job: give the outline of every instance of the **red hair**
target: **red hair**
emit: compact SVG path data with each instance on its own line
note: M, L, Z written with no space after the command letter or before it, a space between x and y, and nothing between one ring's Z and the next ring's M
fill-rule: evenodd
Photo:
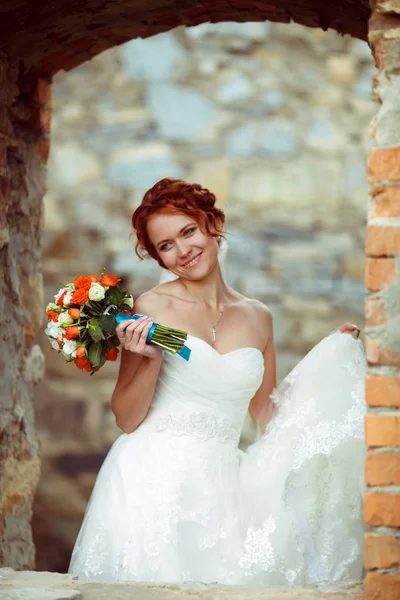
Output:
M170 214L175 213L180 213L190 217L196 221L203 232L213 237L219 238L224 233L221 227L226 219L223 211L215 206L216 198L213 193L197 184L191 184L184 181L170 178L164 178L158 182L146 192L139 207L134 212L132 218L132 224L137 236L137 240L135 248L136 253L141 260L149 256L155 259L161 267L165 267L154 246L151 242L147 232L147 226L150 216L156 213Z

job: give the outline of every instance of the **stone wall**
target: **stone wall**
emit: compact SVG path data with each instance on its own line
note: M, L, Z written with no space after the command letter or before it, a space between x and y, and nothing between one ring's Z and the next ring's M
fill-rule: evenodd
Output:
M42 199L45 183L44 165L47 158L48 81L22 76L18 63L0 55L0 313L0 565L8 565L18 569L34 567L34 548L31 535L32 502L39 476L40 468L32 405L33 386L42 378L44 368L43 355L38 344L34 342L36 332L42 328L43 312L39 239Z
M283 377L305 352L339 323L349 320L363 325L364 230L366 217L366 152L364 146L367 127L376 109L370 97L371 78L375 70L367 43L297 26L265 23L225 23L178 30L144 40L136 40L105 53L69 73L56 76L54 88L53 142L49 168L49 189L45 199L45 225L42 237L45 297L48 302L59 287L79 273L100 272L102 268L117 272L135 296L158 282L159 268L149 262L137 263L129 237L131 214L146 188L165 175L184 177L212 188L226 212L230 247L226 269L228 282L242 292L268 303L274 315L279 377ZM35 507L34 532L38 549L37 568L64 571L96 473L108 448L118 434L109 406L118 366L110 363L92 378L80 372L55 353L41 337L47 364L47 376L36 394L35 407L44 460L43 472Z

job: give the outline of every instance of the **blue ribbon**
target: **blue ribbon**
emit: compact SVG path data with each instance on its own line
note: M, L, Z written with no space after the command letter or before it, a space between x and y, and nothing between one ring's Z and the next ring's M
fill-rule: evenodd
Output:
M143 316L138 314L130 315L120 312L115 315L115 317L118 324L124 321L129 320L137 320ZM175 353L179 355L187 361L188 361L190 357L191 351L188 347L184 345L181 350L180 350ZM156 327L157 327L157 323L153 323L149 331L146 341L146 343L150 343L155 331Z

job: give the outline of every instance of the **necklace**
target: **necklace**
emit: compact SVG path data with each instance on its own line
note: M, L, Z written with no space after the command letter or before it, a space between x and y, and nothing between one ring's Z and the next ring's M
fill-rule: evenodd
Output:
M223 307L219 314L217 321L213 324L212 325L211 334L212 332L213 341L215 344L216 338L216 328L220 320L224 313L224 307ZM199 303L200 301L197 297L192 294L183 282L181 282L184 287L189 294Z

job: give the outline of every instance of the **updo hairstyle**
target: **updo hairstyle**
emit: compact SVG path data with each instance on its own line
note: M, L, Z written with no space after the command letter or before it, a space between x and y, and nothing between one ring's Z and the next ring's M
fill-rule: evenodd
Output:
M193 219L203 232L219 240L225 232L221 228L225 221L225 215L223 211L215 206L216 198L213 193L197 184L191 184L181 180L169 178L164 178L158 182L146 192L139 207L134 212L132 218L132 225L137 237L135 252L141 260L150 257L156 260L161 267L165 267L154 246L151 242L147 232L147 226L150 216L156 213L162 213L167 214L180 213Z

